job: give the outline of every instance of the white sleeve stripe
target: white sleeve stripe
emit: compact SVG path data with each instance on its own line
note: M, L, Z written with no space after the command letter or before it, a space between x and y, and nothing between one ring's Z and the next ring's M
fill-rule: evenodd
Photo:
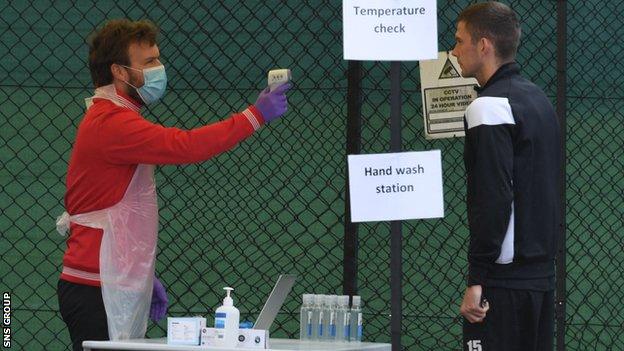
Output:
M254 130L258 130L260 128L260 124L256 118L253 114L249 109L247 109L243 111L243 113L247 118L251 124L254 129Z
M495 125L510 124L515 125L515 122L509 101L507 98L495 97L479 97L470 104L466 110L466 120L469 129L482 125Z

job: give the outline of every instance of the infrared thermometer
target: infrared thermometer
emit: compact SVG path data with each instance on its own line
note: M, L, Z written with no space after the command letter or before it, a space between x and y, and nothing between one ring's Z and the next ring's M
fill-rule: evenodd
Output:
M268 72L268 85L271 91L275 90L279 86L288 82L291 80L291 73L290 69L276 69Z

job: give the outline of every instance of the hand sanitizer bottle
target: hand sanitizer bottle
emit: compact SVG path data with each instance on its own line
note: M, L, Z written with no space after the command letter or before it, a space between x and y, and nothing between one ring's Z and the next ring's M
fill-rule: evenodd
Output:
M302 300L303 300L302 306L300 312L300 340L312 340L313 324L312 320L313 312L313 299L314 295L310 294L303 294Z
M352 296L352 305L350 313L351 314L350 319L351 326L350 335L350 341L362 341L363 323L361 306L362 306L361 300L361 296Z
M326 341L335 341L336 337L336 313L337 295L329 295L327 298L327 330Z
M234 289L230 287L223 287L227 294L223 301L223 305L216 310L215 319L215 327L217 330L217 342L218 346L233 348L237 347L239 330L239 320L240 314L238 309L233 306L233 300L230 295L230 294Z
M314 295L314 301L312 321L313 327L313 331L312 340L321 340L323 336L323 322L324 318L323 313L323 309L324 295L320 295L316 294L318 295Z
M349 303L349 296L345 295L340 295L342 296L338 296L338 303L336 311L336 341L342 342L349 341L350 318Z

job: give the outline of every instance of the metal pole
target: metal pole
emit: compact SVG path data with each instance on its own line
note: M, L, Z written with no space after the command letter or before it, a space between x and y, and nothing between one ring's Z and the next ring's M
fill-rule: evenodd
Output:
M390 252L391 260L390 264L391 276L391 333L392 351L401 351L401 340L402 298L402 221L391 221L391 248ZM391 141L391 152L400 152L402 147L401 132L401 62L391 62L390 75L391 88L390 93L391 116L390 117Z
M361 67L362 65L360 61L348 61L347 114L346 137L346 154L359 154L361 146L361 104L362 100L361 87ZM343 295L357 295L358 290L357 281L357 277L358 267L357 263L358 255L358 228L357 224L351 222L348 166L346 172L345 213L344 229L345 227L343 253L344 257L343 266Z
M560 125L561 135L561 152L562 156L560 174L560 186L561 206L558 243L556 261L556 300L555 304L556 326L556 337L557 351L565 351L565 339L566 327L565 323L566 311L566 230L565 222L566 208L566 124L567 100L566 96L567 84L566 78L567 34L567 0L557 0L557 113Z

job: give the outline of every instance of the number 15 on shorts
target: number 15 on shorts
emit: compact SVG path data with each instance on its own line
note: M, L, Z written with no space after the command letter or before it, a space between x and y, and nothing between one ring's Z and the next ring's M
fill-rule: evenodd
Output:
M467 342L468 347L468 351L482 351L481 340L471 340Z

